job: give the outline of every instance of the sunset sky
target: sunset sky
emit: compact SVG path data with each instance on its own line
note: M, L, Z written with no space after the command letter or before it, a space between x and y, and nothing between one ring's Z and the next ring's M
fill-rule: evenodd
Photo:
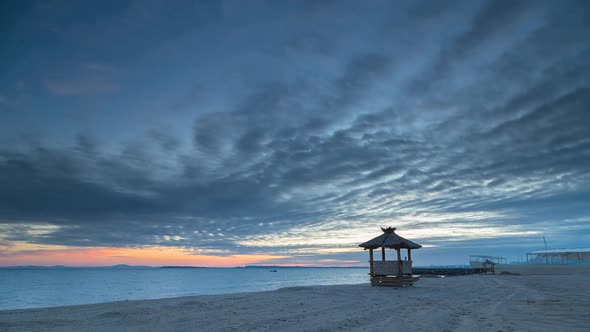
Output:
M550 248L590 246L590 1L330 1L326 0L284 1L45 1L0 1L0 266L27 265L152 265L233 266L252 264L281 265L366 266L367 254L357 245L381 233L380 226L396 226L399 234L425 246L412 254L416 265L466 264L470 254L494 254L517 260L527 252L544 248L543 235Z

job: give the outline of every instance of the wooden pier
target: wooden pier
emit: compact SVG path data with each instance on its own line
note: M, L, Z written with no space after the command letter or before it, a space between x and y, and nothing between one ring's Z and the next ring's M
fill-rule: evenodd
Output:
M414 267L411 272L415 275L437 275L454 276L476 274L482 274L489 271L483 268L473 268L467 267L463 268L441 267Z

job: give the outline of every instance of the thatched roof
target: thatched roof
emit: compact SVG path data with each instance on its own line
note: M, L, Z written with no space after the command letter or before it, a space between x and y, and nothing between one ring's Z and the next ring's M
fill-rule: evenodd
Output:
M359 247L362 247L366 249L373 249L381 247L390 248L396 249L401 248L418 249L422 247L422 246L416 243L406 239L400 236L395 233L395 228L390 227L386 228L382 228L383 234L380 235L370 240L359 245Z

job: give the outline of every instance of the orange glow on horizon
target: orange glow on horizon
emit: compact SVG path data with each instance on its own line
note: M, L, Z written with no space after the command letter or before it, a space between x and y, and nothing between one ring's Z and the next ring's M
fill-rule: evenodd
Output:
M173 247L118 248L62 248L50 249L46 247L42 249L24 250L16 250L0 256L0 266L32 265L49 266L54 265L77 266L107 266L121 264L135 265L162 266L168 265L181 266L226 267L231 267L263 263L269 260L286 258L290 256L283 256L264 254L232 254L223 256L211 254L194 254L185 248Z

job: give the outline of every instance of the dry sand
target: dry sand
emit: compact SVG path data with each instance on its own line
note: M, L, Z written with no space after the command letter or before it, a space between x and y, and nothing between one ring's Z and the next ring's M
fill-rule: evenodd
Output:
M156 300L129 301L77 306L7 311L0 311L0 331L194 331L327 331L341 330L401 331L405 330L438 331L590 331L590 276L528 276L472 275L458 277L436 278L423 278L412 288L371 287L367 284L359 285L303 287L281 289L276 291L207 296L198 296Z

